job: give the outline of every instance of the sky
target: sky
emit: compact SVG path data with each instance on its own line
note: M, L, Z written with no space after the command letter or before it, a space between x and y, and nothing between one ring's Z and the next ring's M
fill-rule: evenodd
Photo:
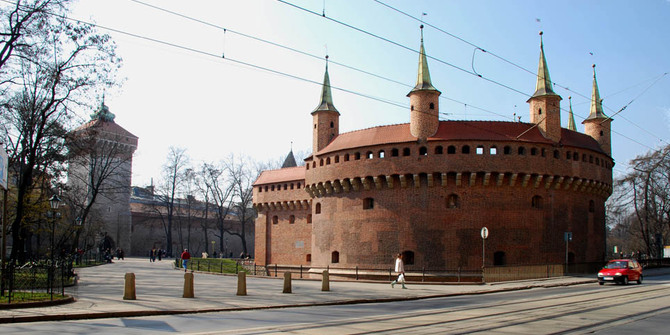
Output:
M105 92L105 101L118 124L140 138L133 162L133 185L142 186L158 183L170 146L185 149L194 167L203 162L218 162L232 154L243 155L260 162L275 161L286 156L289 151L311 153L311 113L318 105L325 66L325 55L329 56L329 73L334 103L340 114L340 133L377 126L409 122L409 99L406 95L416 82L421 19L425 25L423 34L433 85L443 93L440 103L441 120L487 120L512 121L515 115L528 123L530 110L526 101L534 92L539 55L539 31L543 31L544 48L555 92L562 96L562 126L567 127L568 99L571 95L578 131L584 132L582 122L589 112L594 63L606 115L614 115L612 145L615 177L627 173L631 159L668 144L670 136L670 50L670 0L523 1L471 0L467 1L325 0L198 0L188 1L166 0L80 0L69 17L97 23L100 32L111 34L125 63L119 74L124 80L120 87Z

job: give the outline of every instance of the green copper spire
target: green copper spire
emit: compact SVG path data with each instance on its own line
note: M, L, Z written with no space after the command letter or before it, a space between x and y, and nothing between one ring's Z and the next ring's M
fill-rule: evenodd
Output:
M532 97L535 97L549 95L557 95L553 90L552 83L550 77L546 59L544 53L542 36L544 32L540 32L541 42L541 50L538 68L537 81L536 86L536 90Z
M573 112L571 102L571 96L568 97L569 101L569 114L568 129L574 131L576 131L576 126Z
M94 120L99 119L103 121L112 122L114 121L115 115L114 114L110 112L109 108L105 105L104 100L105 98L103 94L103 98L99 107L94 113L89 116L91 116L91 120Z
M599 119L606 119L609 117L603 113L602 100L600 97L599 89L597 84L595 68L595 64L593 64L593 83L591 103L590 112L589 116L584 120Z
M328 71L328 56L326 56L326 67L322 89L321 99L319 104L316 109L312 113L320 111L333 111L339 113L335 107L333 103L331 88Z
M410 93L417 91L425 90L430 91L439 91L432 85L428 66L426 54L423 41L423 25L421 25L421 35L420 54L418 71L417 82L415 86Z

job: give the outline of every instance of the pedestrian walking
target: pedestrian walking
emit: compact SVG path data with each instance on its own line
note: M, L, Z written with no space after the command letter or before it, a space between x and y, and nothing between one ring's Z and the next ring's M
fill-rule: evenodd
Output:
M185 248L180 257L182 260L182 266L184 267L185 273L187 270L187 266L189 259L190 261L191 256L187 248L186 250Z
M398 278L392 282L391 283L392 288L393 288L395 284L400 284L402 285L402 289L408 289L405 285L405 277L403 257L401 253L396 254L395 267L395 272L398 273Z

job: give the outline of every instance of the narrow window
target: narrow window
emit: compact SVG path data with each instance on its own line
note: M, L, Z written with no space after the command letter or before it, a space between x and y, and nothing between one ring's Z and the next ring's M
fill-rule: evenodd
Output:
M399 150L397 148L393 148L391 152L391 156L394 157L400 156L399 155Z
M278 224L278 215L277 217L276 215L272 217L272 223L274 224Z
M366 155L367 159L371 159L374 158L374 155L372 151L368 151Z
M326 165L330 165L331 164L331 160L329 156L326 160Z
M410 156L410 149L408 148L404 148L403 151L403 156Z
M330 124L330 128L334 128L334 122L331 121Z
M466 146L463 146L461 150L462 152L462 154L469 154L470 152L470 147L468 145L464 145Z
M601 129L600 134L601 137L602 135L603 137L604 133Z
M457 195L456 194L452 194L448 196L446 205L448 209L459 208L459 199Z
M360 160L361 154L358 152L356 152L355 155L355 160Z
M283 185L284 190L287 190L288 189L288 185L286 184Z
M301 188L301 184L299 183L297 183L297 188L300 189Z
M306 220L308 224L311 224L312 222L312 214L308 214Z
M597 156L595 159L595 163L596 165L600 165L600 160Z
M290 215L289 220L289 224L294 224L295 222L295 215Z
M324 160L322 159L320 159L319 164L319 166L323 166L324 164Z
M476 148L476 154L479 155L483 155L484 151L484 147L480 145L479 144Z
M411 105L411 111L414 111L414 105Z
M589 163L594 163L594 157L591 155L589 155Z
M553 154L555 159L556 159L560 158L560 154L559 150L554 150L554 154Z
M313 162L312 167L312 168L316 168L316 162Z
M263 192L263 188L261 187L259 187L258 190L258 192Z
M436 154L443 154L443 147L441 146L436 146L434 152Z
M434 103L431 102L429 105L429 109L433 110L434 108L435 110L435 106Z
M363 209L367 210L368 209L373 209L374 207L374 199L372 198L366 198L364 199L363 200Z
M541 209L542 207L542 197L537 195L533 197L531 202L532 208Z
M307 263L311 262L311 254L307 254L306 257L306 262L309 262Z
M526 148L522 146L518 148L518 155L525 155L526 153Z
M587 156L586 154L582 154L582 160L583 162L587 162Z
M265 188L265 192L268 192L268 186L263 187Z
M572 158L572 153L569 151L567 151L566 154L566 158L567 160L571 160Z
M531 148L530 152L531 154L531 156L533 156L537 155L537 148Z
M339 263L339 252L337 251L333 251L331 255L331 263Z
M489 151L489 154L492 155L496 155L497 153L497 148L494 146L492 146Z
M426 156L428 151L426 147L425 146L421 146L423 147L420 147L419 151L419 155L422 156Z
M576 153L573 154L573 159L574 161L578 161L579 159L579 153L574 152Z
M541 155L542 157L546 157L546 151L543 147L541 150Z
M510 155L511 153L511 147L509 146L505 146L503 149L503 154L506 155Z
M344 162L349 161L350 157L349 154L345 154L344 157L344 161L346 161Z
M315 207L315 214L320 214L321 212L321 204L319 203L317 203Z
M538 114L541 115L542 115L542 111L541 107L538 111Z
M385 158L385 152L384 150L380 150L378 153L378 157L381 158Z
M336 155L334 159L335 164L336 163L339 163L339 155Z
M456 152L456 147L452 145L448 146L447 150L447 154L455 154Z
M274 191L275 190L275 186L273 185L271 185L271 191Z
M292 182L290 185L290 189L293 190L294 189L294 185Z

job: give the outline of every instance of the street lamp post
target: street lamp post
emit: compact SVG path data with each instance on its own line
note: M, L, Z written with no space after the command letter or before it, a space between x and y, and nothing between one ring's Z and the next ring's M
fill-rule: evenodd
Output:
M57 210L60 205L61 200L55 193L49 200L51 211L52 230L51 233L51 250L50 254L51 262L50 270L51 274L50 279L50 291L51 299L53 302L53 283L55 279L55 254L54 256L55 240L56 216Z

